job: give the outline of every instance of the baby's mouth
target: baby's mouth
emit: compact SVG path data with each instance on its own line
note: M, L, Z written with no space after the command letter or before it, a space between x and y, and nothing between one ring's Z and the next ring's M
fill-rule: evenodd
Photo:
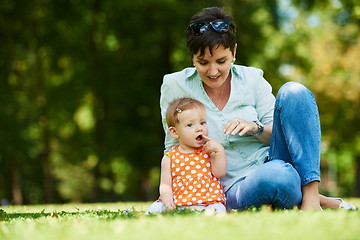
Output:
M201 141L203 140L203 136L201 135L200 135L196 137L196 140L200 142Z

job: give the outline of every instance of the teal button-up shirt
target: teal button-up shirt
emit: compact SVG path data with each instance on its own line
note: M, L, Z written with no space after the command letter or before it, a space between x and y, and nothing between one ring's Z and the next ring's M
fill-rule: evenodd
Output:
M161 107L162 122L166 136L165 137L165 151L178 144L177 140L168 133L165 115L168 105L173 99L181 97L190 97L198 100L204 104L207 112L207 121L209 137L214 138L224 146L226 153L228 165L227 175L221 179L225 192L238 180L245 177L259 165L263 163L268 155L269 147L261 142L255 137L248 135L240 137L239 135L232 136L223 133L223 128L228 121L235 118L241 118L250 121L259 121L265 125L272 126L273 120L273 113L275 100L270 84L263 77L263 71L257 68L234 65L231 69L231 90L230 97L226 105L222 111L218 109L208 96L204 89L201 79L195 68L187 68L179 72L165 75L161 89L160 107Z

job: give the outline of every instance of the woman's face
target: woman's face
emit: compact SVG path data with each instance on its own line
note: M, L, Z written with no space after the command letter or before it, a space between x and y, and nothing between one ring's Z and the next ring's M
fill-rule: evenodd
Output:
M236 51L236 45L234 49L234 55L230 50L230 48L224 48L223 44L218 46L219 47L214 47L212 51L212 56L210 53L209 48L205 49L205 55L200 57L200 51L193 56L193 62L204 84L211 88L215 89L221 87L226 80L230 77L230 72L231 64L234 58Z

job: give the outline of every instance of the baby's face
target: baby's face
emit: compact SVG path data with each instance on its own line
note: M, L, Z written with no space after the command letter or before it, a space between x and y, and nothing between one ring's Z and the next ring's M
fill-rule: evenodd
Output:
M208 132L206 118L206 113L204 108L197 107L197 108L190 109L182 111L178 116L179 123L175 126L178 137L179 142L183 149L186 148L189 150L200 147L204 144L205 140L202 135L208 135Z

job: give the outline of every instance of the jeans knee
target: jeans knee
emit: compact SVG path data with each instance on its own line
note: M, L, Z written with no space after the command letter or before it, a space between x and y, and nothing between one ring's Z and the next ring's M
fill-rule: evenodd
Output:
M277 96L276 101L277 99L275 106L276 109L281 109L285 107L288 109L288 108L300 110L298 109L304 109L304 110L310 107L311 106L315 106L314 110L317 110L316 102L315 98L313 94L308 88L301 84L296 82L286 82L280 89Z

